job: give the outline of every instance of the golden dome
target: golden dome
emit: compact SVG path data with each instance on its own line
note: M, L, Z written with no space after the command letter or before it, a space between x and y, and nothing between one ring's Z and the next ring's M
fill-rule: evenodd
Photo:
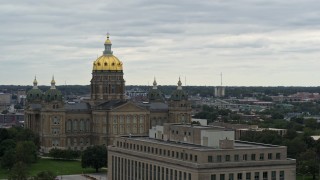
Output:
M101 71L99 70L112 71L118 71L123 70L122 63L118 58L111 54L105 54L101 56L96 60L95 60L93 64L93 68L94 72L96 70Z
M108 37L105 42L104 44L112 44L110 39L108 38L110 37Z

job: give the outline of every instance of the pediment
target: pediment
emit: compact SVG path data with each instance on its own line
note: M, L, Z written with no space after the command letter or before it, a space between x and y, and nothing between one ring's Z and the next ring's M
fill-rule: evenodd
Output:
M111 110L111 111L116 112L148 112L148 110L133 103L129 101L130 102L128 102L117 107Z

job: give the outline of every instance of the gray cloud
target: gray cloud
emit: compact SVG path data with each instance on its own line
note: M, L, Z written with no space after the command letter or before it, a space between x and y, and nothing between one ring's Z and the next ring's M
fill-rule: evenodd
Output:
M147 84L156 76L160 84L175 84L179 76L185 76L189 85L219 85L219 73L223 71L226 85L310 85L317 86L319 77L317 71L320 67L319 56L320 39L319 24L320 14L318 10L320 5L316 0L245 0L241 1L233 0L205 0L201 1L185 0L171 1L167 0L159 1L140 0L134 1L111 1L99 0L94 2L79 0L63 1L59 0L53 1L46 0L42 1L30 0L24 1L12 0L0 4L0 20L1 24L0 33L0 84L31 84L34 75L37 74L40 84L49 84L52 74L55 74L57 84L90 84L92 63L102 52L106 33L110 31L114 54L124 62L126 84Z

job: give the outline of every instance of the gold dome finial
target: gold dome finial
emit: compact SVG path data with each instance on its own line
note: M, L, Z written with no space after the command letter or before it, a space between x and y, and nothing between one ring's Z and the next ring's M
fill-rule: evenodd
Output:
M153 88L151 89L157 89L157 85L156 78L154 76Z
M110 35L108 31L107 36L107 38L104 44L112 44L109 38Z
M179 75L178 87L177 88L178 90L182 90L182 83Z
M37 85L38 83L36 77L36 75L33 82L34 87L33 85L33 89L38 89Z
M53 74L51 84L51 88L49 89L56 89L55 84L56 83L54 79L54 75Z

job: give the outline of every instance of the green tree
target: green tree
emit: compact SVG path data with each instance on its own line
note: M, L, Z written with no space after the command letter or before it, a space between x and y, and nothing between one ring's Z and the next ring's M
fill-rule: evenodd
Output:
M98 173L99 168L106 166L107 166L107 150L105 146L90 146L92 147L88 147L85 151L83 151L81 162L82 167L85 168L90 167L94 168Z
M13 167L10 172L10 174L8 179L11 180L24 180L28 179L28 173L26 165L22 162L21 161L17 163L16 163Z
M5 152L11 149L14 149L16 146L16 142L12 139L5 139L7 140L3 140L0 144L0 157L4 155Z
M311 118L309 119L305 119L304 121L305 127L307 127L314 130L315 129L317 128L317 120L315 119Z
M34 180L54 180L56 176L53 172L49 171L42 171L38 173L33 179Z
M3 128L0 128L0 143L4 140L5 140L9 138L9 134L7 129Z
M298 172L305 174L307 173L311 173L313 177L313 180L317 179L316 178L316 174L318 174L318 165L316 161L316 152L311 149L306 150L308 151L302 153L298 156L298 160L297 167Z
M16 155L14 150L12 149L7 151L6 151L3 156L1 160L1 167L5 169L11 169L14 165L16 159Z
M31 141L21 141L23 142L18 142L16 148L16 156L18 160L23 162L27 164L36 162L37 158L37 148L33 142Z
M293 158L297 158L297 156L301 153L306 151L307 147L307 145L301 138L297 137L292 140L286 140L283 144L287 146L287 149L288 157Z

